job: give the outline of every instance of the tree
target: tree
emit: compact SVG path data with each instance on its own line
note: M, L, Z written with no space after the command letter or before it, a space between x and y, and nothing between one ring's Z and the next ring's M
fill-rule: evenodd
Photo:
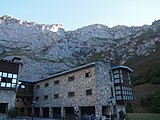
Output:
M143 98L142 98L140 102L141 106L143 106L148 112L155 113L160 113L160 92L157 92L152 95L147 96L149 97Z

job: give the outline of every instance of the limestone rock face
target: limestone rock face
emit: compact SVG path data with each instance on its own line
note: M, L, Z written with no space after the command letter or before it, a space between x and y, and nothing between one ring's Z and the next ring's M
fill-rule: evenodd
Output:
M98 24L83 27L73 31L65 31L62 25L56 24L50 25L40 24L32 22L28 22L23 20L18 20L9 16L0 17L0 58L11 59L16 56L21 58L23 65L20 71L20 79L25 80L37 80L48 76L56 72L57 72L69 69L78 65L94 61L95 60L101 60L110 61L114 63L118 60L119 64L124 64L127 60L136 56L148 56L150 53L155 52L157 44L160 42L160 21L156 21L150 26L146 25L139 27L116 26L112 28L110 28L104 25Z

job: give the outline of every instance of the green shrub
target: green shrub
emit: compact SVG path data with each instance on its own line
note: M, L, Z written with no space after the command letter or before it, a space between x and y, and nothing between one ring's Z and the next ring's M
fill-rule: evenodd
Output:
M12 119L17 117L18 116L18 112L15 108L11 108L8 112L7 114L9 115L6 117Z
M129 113L133 113L133 108L131 103L127 103L126 106L126 112Z

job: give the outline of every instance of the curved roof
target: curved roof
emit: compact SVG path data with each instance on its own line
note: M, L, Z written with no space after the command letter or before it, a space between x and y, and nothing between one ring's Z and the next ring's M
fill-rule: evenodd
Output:
M114 66L113 65L112 70L117 69L127 69L128 71L132 72L134 71L130 68L126 66Z

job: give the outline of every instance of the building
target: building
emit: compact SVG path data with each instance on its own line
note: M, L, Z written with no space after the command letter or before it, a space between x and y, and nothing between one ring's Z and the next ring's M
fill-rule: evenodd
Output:
M84 65L62 72L53 75L47 78L39 80L35 82L29 81L18 80L18 75L19 63L11 61L0 60L0 88L1 96L0 103L1 113L6 113L9 108L16 107L20 115L24 115L31 116L33 113L35 117L54 118L65 118L71 119L77 117L83 117L87 115L92 115L96 117L96 120L98 120L103 116L110 118L115 114L116 114L119 120L119 112L121 111L125 112L125 103L133 100L132 88L131 85L130 74L134 71L126 66L112 66L109 62L105 62L97 61ZM37 100L34 105L33 100Z
M125 102L133 100L133 98L130 78L130 74L133 70L126 66L113 66L112 67L110 63L97 61L95 62L80 66L79 67L55 74L49 77L38 81L34 83L34 98L36 102L34 106L34 114L36 117L53 118L66 118L70 119L76 116L83 118L86 115L94 115L97 120L103 116L110 117L114 115L112 114L117 114L117 118L119 115L118 114L121 110L125 112ZM31 106L27 107L23 107L22 101L21 103L21 107L19 107L20 111L31 111Z
M15 107L16 93L16 91L15 93L17 87L18 81L18 72L20 63L16 62L17 58L13 58L15 59L12 59L12 61L8 61L6 60L0 59L0 114L4 114L7 113L8 110L14 107Z

